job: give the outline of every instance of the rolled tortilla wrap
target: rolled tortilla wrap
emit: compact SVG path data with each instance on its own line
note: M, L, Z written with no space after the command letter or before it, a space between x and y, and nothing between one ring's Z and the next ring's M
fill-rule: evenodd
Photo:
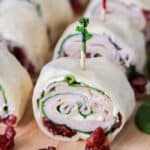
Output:
M30 97L31 97L32 87L32 83L31 79L29 75L26 71L18 62L15 57L8 52L8 51L1 48L0 53L0 118L7 118L7 116L11 115L16 116L17 120L17 123L21 119L25 110L25 109Z
M114 64L103 57L87 60L87 69L84 71L80 69L80 64L78 59L68 58L62 58L55 60L48 64L44 67L41 73L34 91L33 100L33 105L34 115L36 120L38 124L41 129L47 136L62 140L76 141L80 139L85 140L98 126L104 128L106 134L111 141L121 130L133 111L135 103L134 99L134 93L122 71ZM113 75L112 72L117 72L117 74Z
M119 0L121 1L128 5L129 8L130 6L131 11L134 7L135 8L140 11L142 12L143 16L144 16L146 21L146 25L143 31L144 31L147 42L148 45L150 42L150 1L148 0Z
M110 18L113 17L117 17L116 15L120 14L123 17L121 18L128 17L130 20L138 30L142 31L144 30L146 26L146 22L145 18L140 10L133 6L128 6L124 5L121 1L115 0L108 0L107 3L106 20L112 19ZM101 5L102 1L100 0L92 0L87 9L84 15L84 16L88 17L93 20L97 20L101 21ZM118 18L117 19L118 21Z
M36 76L34 75L39 72L41 68L45 63L48 55L49 47L48 39L45 26L41 21L40 17L37 14L34 7L25 1L15 0L5 0L0 3L0 43L2 43L19 61L28 71L32 76Z
M115 24L116 20L115 18L111 20L111 23L104 23L104 24L92 21L89 25L88 27L88 31L93 34L93 37L89 40L87 42L87 56L88 58L104 56L108 58L114 62L125 68L130 68L128 67L134 66L138 72L143 72L144 67L145 63L145 46L143 34L136 30L132 29L132 25L128 24L127 25L123 25L123 21L117 21L119 22ZM76 22L68 27L56 46L55 51L54 58L65 57L69 57L80 58L80 51L82 46L81 45L82 41L81 34L75 31L77 24ZM135 34L136 36L137 44L135 44Z
M47 25L48 29L50 40L52 44L53 45L64 30L66 26L72 22L73 18L73 13L70 5L68 1L69 0L60 0L58 4L58 1L56 0L30 0L29 2L34 5L37 9L38 13L45 23Z

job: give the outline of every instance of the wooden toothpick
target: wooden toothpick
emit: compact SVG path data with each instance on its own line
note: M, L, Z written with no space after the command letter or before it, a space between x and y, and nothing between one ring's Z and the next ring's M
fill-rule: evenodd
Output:
M101 7L101 18L104 22L105 21L106 15L106 6L107 8L106 4L106 0L102 0Z
M88 32L87 27L89 23L89 19L87 18L84 18L80 19L79 23L81 24L77 26L76 30L82 34L82 43L81 56L80 63L81 69L85 70L86 68L86 51L87 47L86 46L87 40L91 39L92 38L92 34Z

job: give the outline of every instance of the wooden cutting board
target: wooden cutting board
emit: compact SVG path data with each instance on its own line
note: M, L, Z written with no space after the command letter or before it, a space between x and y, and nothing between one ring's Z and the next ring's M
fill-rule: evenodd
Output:
M15 150L37 150L41 148L46 148L49 146L54 146L58 149L56 150L84 150L85 143L83 142L78 142L74 143L70 142L63 142L54 140L47 137L42 133L36 124L33 117L31 104L30 103L25 114L24 119L19 126L18 128L17 126L17 135L15 141ZM112 150L150 150L150 135L147 135L142 133L135 127L134 120L135 112L133 115L126 125L122 131L117 137L113 143L112 146ZM138 100L136 110L142 102L142 100ZM148 97L146 98L141 98L145 100L149 98Z

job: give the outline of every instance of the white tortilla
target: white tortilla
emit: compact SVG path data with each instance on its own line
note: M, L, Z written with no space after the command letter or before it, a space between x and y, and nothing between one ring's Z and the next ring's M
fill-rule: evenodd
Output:
M25 53L27 57L32 63L35 67L36 72L39 72L41 68L45 63L48 55L49 47L48 39L46 31L46 26L42 23L40 18L37 14L34 7L25 1L15 0L5 0L0 3L0 35L9 40L12 41L16 42L19 46L21 46L25 49Z
M29 75L25 69L20 65L13 55L12 55L7 51L2 48L1 47L0 54L0 84L3 88L5 92L5 93L8 103L12 104L15 114L14 114L17 118L17 123L21 119L25 110L25 109L30 97L31 97L32 87L33 87L31 79Z
M53 0L30 0L40 5L42 14L43 21L45 22L48 27L50 32L50 36L52 44L54 44L60 35L64 30L66 26L72 22L73 18L73 13L70 5L68 1L69 0L59 0L61 1Z
M84 139L88 138L82 135L83 134L78 134L72 138L66 138L59 136L54 136L49 132L47 130L43 125L41 119L41 115L38 109L37 104L37 100L41 95L42 91L51 83L62 80L67 75L74 75L77 81L85 83L92 87L99 89L103 91L112 99L115 109L116 112L120 112L122 114L123 122L120 128L116 130L113 134L109 135L109 137L110 141L114 139L114 138L120 131L123 127L126 121L128 120L132 113L134 109L135 103L135 98L134 93L122 71L112 63L104 58L105 57L99 57L101 58L91 59L87 60L87 68L85 71L80 69L80 63L78 59L68 58L61 58L53 61L45 66L42 71L39 78L34 91L33 100L33 105L34 115L37 122L42 131L49 137L55 138L55 139L71 141L76 141L80 139ZM116 74L113 73L116 72Z

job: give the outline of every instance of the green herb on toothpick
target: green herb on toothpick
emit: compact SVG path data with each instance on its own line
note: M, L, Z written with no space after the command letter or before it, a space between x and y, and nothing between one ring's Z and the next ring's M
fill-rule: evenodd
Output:
M137 128L138 128L143 132L147 134L150 134L150 102L147 102L142 105L141 106L138 110L135 117L135 121Z
M81 67L84 71L86 68L86 51L87 47L86 44L87 40L91 39L92 38L92 34L88 32L87 28L89 23L89 19L87 18L83 18L81 19L80 19L79 23L80 23L76 28L76 30L82 34L82 45L81 56L81 60L80 65L81 63Z

